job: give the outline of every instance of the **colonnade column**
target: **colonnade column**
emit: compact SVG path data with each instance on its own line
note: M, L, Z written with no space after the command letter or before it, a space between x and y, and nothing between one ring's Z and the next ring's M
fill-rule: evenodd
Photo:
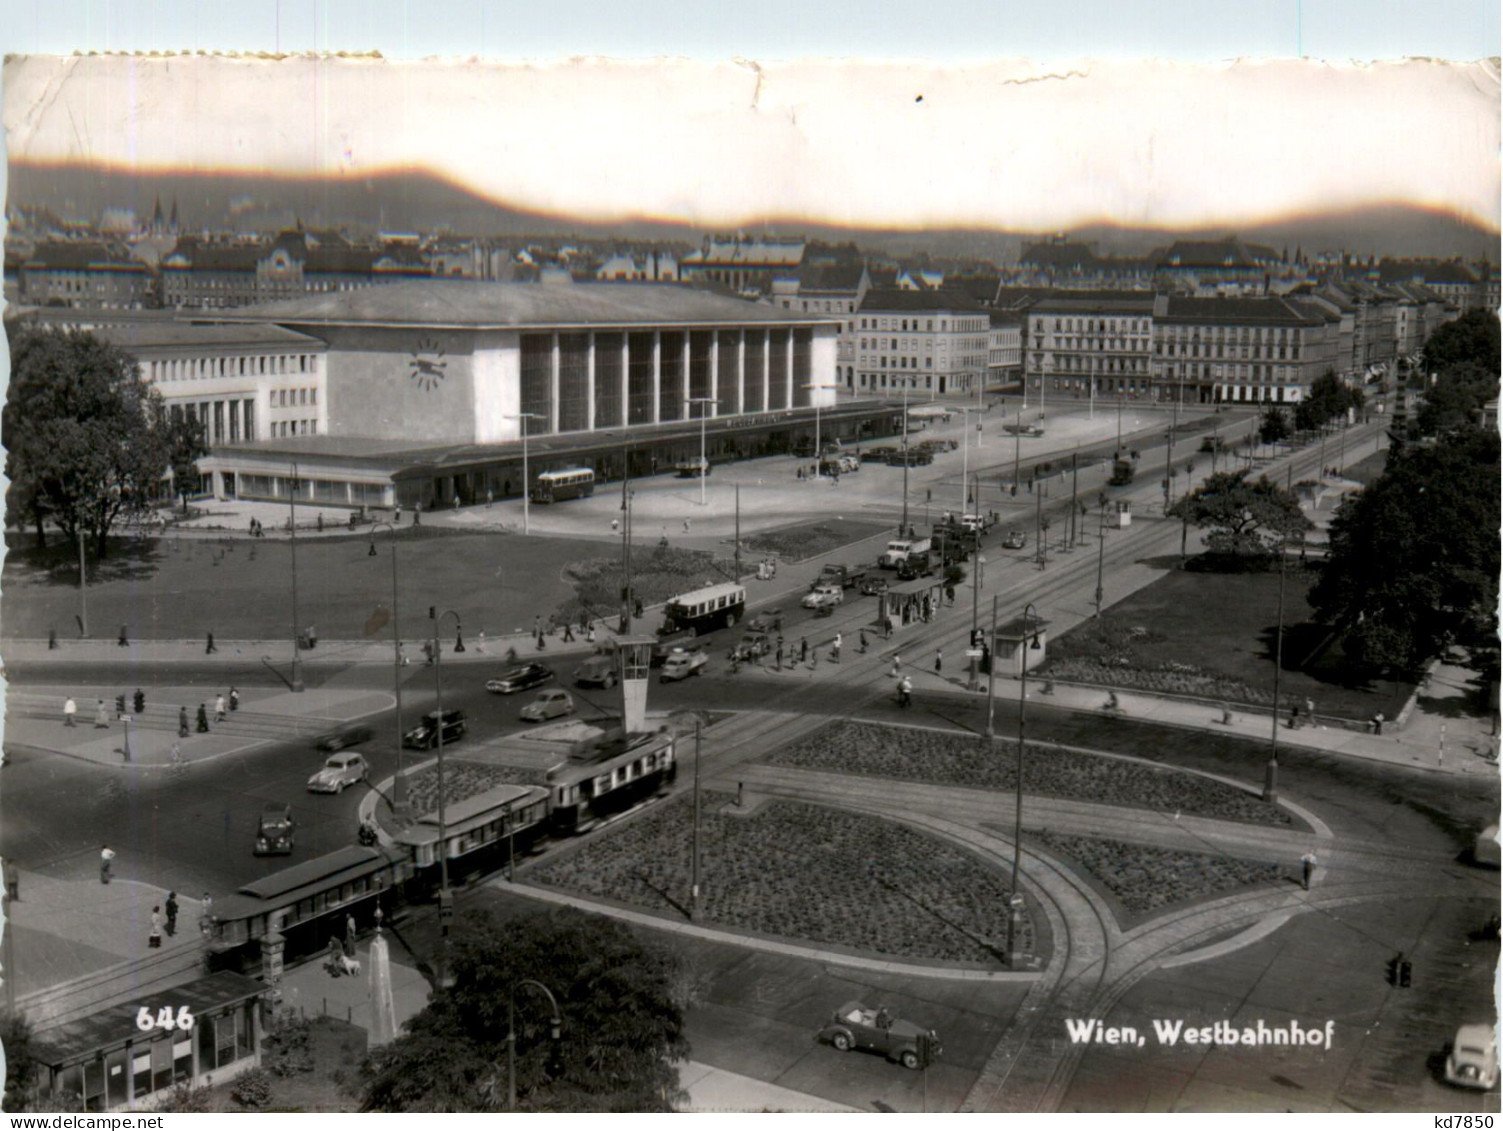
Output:
M720 415L719 394L720 383L719 376L719 331L710 330L711 340L709 387L707 395L715 400L715 404L709 407L714 416Z
M556 434L559 429L559 400L561 353L559 336L556 332L551 335L550 400L548 411L549 431Z
M662 377L661 354L662 347L660 330L653 330L652 391L653 401L651 422L657 425L661 420L661 381Z
M744 328L738 333L737 342L737 389L735 411L739 414L746 412L745 385L746 330Z
M770 401L770 367L771 337L770 328L765 328L762 332L764 339L762 353L762 371L760 375L761 391L759 411L770 411L773 407Z
M592 330L588 335L587 360L587 394L586 398L587 420L587 430L593 431L596 427L596 394L595 390L596 360L595 354L596 346L596 335Z
M624 427L630 423L629 387L629 364L630 354L629 349L630 333L623 330L620 360L620 401L621 409L620 424Z
M795 386L800 383L796 379L794 371L795 334L792 327L788 327L785 354L785 371L787 390L786 404L782 407L789 409L794 408L795 394L794 396Z
M690 419L690 409L687 403L692 396L691 381L691 343L692 335L690 331L686 330L682 332L683 341L681 351L681 387L679 394L683 412L681 419Z

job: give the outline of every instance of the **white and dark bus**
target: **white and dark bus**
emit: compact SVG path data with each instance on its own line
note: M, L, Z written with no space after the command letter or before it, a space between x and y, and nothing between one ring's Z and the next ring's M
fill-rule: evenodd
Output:
M595 472L589 468L576 468L540 473L531 489L531 502L545 504L593 495L595 484Z
M664 635L687 630L702 635L737 623L745 613L746 591L742 585L735 583L724 583L689 592L670 599L664 606L665 620L660 632Z

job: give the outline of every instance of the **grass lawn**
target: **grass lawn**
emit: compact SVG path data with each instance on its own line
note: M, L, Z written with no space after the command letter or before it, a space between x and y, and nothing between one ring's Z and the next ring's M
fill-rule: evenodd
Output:
M1278 573L1229 575L1175 570L1114 606L1099 624L1088 620L1052 643L1044 674L1061 678L1266 707L1272 702L1273 648L1278 616ZM1317 578L1313 569L1288 571L1285 590L1283 659L1280 695L1283 708L1312 699L1317 714L1364 722L1381 710L1389 720L1397 716L1413 689L1413 684L1374 679L1348 662L1337 641L1323 649L1330 631L1316 622L1304 595Z
M745 547L752 552L775 553L784 561L794 563L816 557L892 529L892 525L837 518L814 522L800 523L755 534L743 540Z
M988 745L965 733L900 729L844 720L831 723L765 760L773 764L896 779L1012 791L1017 779L1014 759L998 759ZM1266 825L1289 824L1288 814L1251 793L1197 774L1051 747L1032 747L1024 763L1025 793L1188 814Z
M270 1102L259 1108L250 1108L235 1100L237 1086L235 1081L192 1092L199 1109L216 1113L258 1111L275 1112L358 1112L358 1098L348 1089L367 1050L367 1035L364 1029L330 1017L314 1017L301 1027L305 1035L297 1065L284 1068L286 1074L280 1075L268 1068L262 1070L270 1088Z
M709 793L701 797L701 921L766 935L882 956L997 967L1006 932L1007 880L961 848L893 822L803 803L773 800L743 815L729 809L733 796ZM681 796L536 868L528 880L685 918L691 888L692 801ZM1031 923L1023 938L1030 953L1038 953Z

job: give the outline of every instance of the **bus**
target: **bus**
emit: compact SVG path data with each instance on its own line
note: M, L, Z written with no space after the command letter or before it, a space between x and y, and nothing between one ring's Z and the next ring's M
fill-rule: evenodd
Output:
M664 635L687 630L699 636L736 623L744 616L746 596L744 587L736 583L725 583L704 588L672 598L664 605L665 621L659 633Z
M545 504L593 495L595 484L595 472L589 468L575 468L565 470L544 472L539 475L531 491L531 502Z

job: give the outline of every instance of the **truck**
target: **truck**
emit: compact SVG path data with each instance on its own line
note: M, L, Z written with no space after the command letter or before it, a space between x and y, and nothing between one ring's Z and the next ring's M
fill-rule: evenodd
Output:
M1113 468L1109 484L1118 486L1132 484L1135 472L1135 467L1132 460L1118 458L1113 461Z
M836 585L842 588L850 588L856 585L864 571L852 566L827 562L823 567L819 576L810 585L811 590L822 585Z
M879 564L882 568L895 569L911 557L923 557L928 555L931 549L931 541L928 537L919 539L901 539L890 541L879 560Z

